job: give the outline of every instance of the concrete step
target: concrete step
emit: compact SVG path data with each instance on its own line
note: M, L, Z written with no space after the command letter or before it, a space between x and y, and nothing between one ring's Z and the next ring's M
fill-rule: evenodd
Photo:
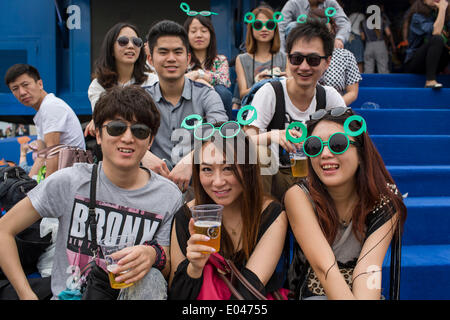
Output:
M400 286L400 300L450 300L450 245L418 245L414 246L402 245L402 252ZM384 295L388 297L389 287L389 276L390 256L389 251L384 260L383 268L382 285Z
M431 136L427 135L370 135L373 141L384 161L388 165L430 165L437 166L449 164L450 154L450 135L435 135Z
M402 194L408 192L409 197L450 197L450 191L449 185L450 177L450 166L386 166Z
M423 88L425 84L426 79L425 75L413 74L403 74L361 74L363 80L359 83L360 87L377 87L400 88ZM443 84L445 88L450 88L450 75L437 75L437 81Z
M407 210L407 219L404 227L403 244L406 245L427 245L450 244L450 234L449 230L450 222L450 197L409 197L404 200Z
M373 110L361 109L353 109L356 113L361 115L366 120L369 134L374 135L450 135L450 109L377 109Z
M426 108L445 109L449 109L450 107L449 101L450 93L450 88L443 88L439 90L420 88L400 88L378 87L361 87L359 90L359 94L357 100L350 105L353 108L360 108L365 102L373 102L378 104L381 109L422 109Z

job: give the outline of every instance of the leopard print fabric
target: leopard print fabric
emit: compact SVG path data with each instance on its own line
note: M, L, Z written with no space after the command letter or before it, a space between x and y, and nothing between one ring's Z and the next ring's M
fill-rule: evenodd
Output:
M309 271L308 280L307 285L309 290L313 295L320 296L325 296L325 292L319 280L314 271L310 266ZM350 268L346 267L347 268L340 268L340 271L350 289L351 291L352 289L352 284L353 272L354 268Z
M307 283L307 287L310 292L311 293L316 296L325 296L325 292L318 278L313 269L309 266L308 272ZM380 211L384 211L388 212L386 208L387 208L391 205L391 201L387 196L381 195L379 201L375 205L371 212L372 214L376 214ZM351 291L352 287L353 275L354 267L349 267L348 264L345 266L339 266L339 269L345 280ZM388 186L395 195L399 195L400 193L397 188L395 184L387 184ZM355 258L354 264L356 264L356 260Z

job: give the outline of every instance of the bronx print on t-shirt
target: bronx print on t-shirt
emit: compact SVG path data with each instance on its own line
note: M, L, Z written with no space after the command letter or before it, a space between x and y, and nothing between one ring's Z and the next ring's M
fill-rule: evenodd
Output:
M153 213L138 209L131 208L105 202L97 201L95 210L97 223L97 241L104 239L113 241L120 235L129 235L131 234L135 236L135 244L141 244L146 241L152 240L162 221L163 216ZM76 195L72 212L67 242L67 253L69 261L69 265L76 265L82 267L88 263L91 256L92 256L91 245L92 238L88 222L89 210L89 199L77 196Z

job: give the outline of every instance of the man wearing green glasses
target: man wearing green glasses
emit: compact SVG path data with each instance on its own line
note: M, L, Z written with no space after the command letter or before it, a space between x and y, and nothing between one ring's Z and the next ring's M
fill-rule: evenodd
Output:
M14 236L42 217L58 219L58 231L51 277L51 288L54 299L70 296L72 301L80 299L84 281L81 272L91 260L104 270L92 269L103 275L104 281L95 286L99 291L106 292L111 297L145 299L165 299L167 295L167 285L163 275L168 275L170 235L171 222L174 214L182 205L181 191L171 181L140 166L141 160L151 145L158 130L160 117L153 101L144 89L134 85L123 87L116 86L102 94L93 113L97 142L101 145L103 160L97 165L78 163L72 167L59 170L44 180L0 219L0 267L8 278L20 299L35 300L40 297L38 291L34 292L27 280L20 263ZM134 246L121 250L118 267L113 270L116 282L135 283L125 291L111 290L102 253L94 254L100 259L93 259L94 234L99 242L104 239L113 242L120 236L135 236ZM90 219L91 182L94 168L97 173L95 203L95 225Z
M261 146L270 145L273 157L264 160L265 164L271 164L275 160L279 166L280 170L276 175L264 175L263 180L266 191L281 199L285 191L294 181L290 171L289 153L295 153L296 149L300 149L300 145L292 143L286 139L286 129L290 123L297 121L305 123L316 110L323 109L331 109L337 107L346 107L345 103L340 94L332 87L318 85L318 81L330 64L334 39L325 24L319 21L309 20L304 23L300 24L290 32L286 45L286 49L288 60L287 69L292 77L278 81L266 84L257 91L251 103L256 110L258 117L245 131ZM302 135L299 131L292 130L291 135L296 136Z

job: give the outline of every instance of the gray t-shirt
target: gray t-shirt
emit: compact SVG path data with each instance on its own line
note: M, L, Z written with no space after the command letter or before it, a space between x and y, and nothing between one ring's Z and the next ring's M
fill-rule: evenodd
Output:
M286 69L286 59L287 61L286 55L281 52L277 52L277 53L273 55L273 59L263 63L257 61L253 59L253 55L247 53L241 54L238 56L240 60L242 66L244 70L247 86L247 88L251 88L254 83L255 85L255 76L266 69L270 70L272 64L274 68L278 66L283 73ZM253 68L253 61L254 63L254 71Z
M54 298L71 284L74 278L89 261L92 254L90 248L91 234L87 223L92 165L83 163L57 171L29 192L28 196L33 206L42 217L58 218L59 222L52 272L52 290ZM97 235L97 242L109 236L113 238L125 234L134 234L136 246L154 238L162 246L169 246L171 223L174 215L183 203L181 193L175 184L153 172L147 184L142 188L135 190L127 190L117 187L107 178L102 169L102 163L100 163L98 176L96 197ZM99 259L98 264L104 268L104 261Z
M181 124L186 117L193 114L197 114L203 117L207 122L211 123L229 121L222 101L215 89L186 78L182 95L178 103L174 106L163 97L161 91L159 82L152 86L145 88L153 98L161 117L159 129L150 150L155 155L161 159L165 159L169 160L172 166L175 166L181 158L192 150L193 141L192 132L181 128Z

